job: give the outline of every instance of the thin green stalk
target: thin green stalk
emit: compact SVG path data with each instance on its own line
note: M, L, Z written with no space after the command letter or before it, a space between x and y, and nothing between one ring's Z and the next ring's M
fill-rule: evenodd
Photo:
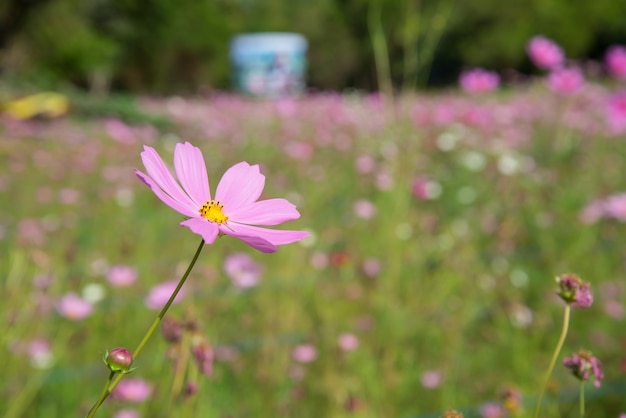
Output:
M378 86L386 99L391 99L393 94L393 90L389 60L387 41L384 30L382 20L382 6L379 0L370 0L368 15L368 23L376 67Z
M585 381L581 379L580 386L579 409L581 418L584 418L585 414L585 408L584 391L584 387Z
M148 341L154 333L158 326L181 289L195 264L204 245L204 240L201 240L200 244L187 269L166 304L161 310L137 347L133 354L133 359L136 360ZM98 400L88 413L87 418L93 418L98 409L118 384L119 384L125 373L118 373L111 382L114 372L109 376L109 380L105 389Z
M565 340L568 331L570 312L571 308L569 303L565 307L564 317L562 329L560 337L554 352L549 366L544 379L543 385L538 397L533 417L538 418L542 400L542 398L548 384L550 377L555 365Z

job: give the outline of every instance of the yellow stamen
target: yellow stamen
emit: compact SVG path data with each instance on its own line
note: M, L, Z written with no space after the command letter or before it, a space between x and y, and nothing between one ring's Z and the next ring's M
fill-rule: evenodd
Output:
M206 219L212 222L219 224L223 224L230 218L223 214L223 204L219 201L211 200L203 204L199 211L201 216Z

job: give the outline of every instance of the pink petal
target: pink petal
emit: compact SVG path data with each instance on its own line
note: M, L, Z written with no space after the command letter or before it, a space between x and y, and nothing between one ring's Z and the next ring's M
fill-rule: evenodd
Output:
M268 242L274 245L283 245L299 241L309 236L309 233L305 231L281 230L276 230L241 224L234 222L228 222L228 226L220 226L220 231L225 234L233 236L241 239L245 242L244 238L259 238Z
M256 201L260 196L263 190L265 181L265 176L261 174L258 165L251 166L246 162L240 162L227 170L224 174L217 187L215 195L215 199L221 201L228 210L235 210L240 207Z
M266 253L272 253L277 251L278 249L276 246L265 240L261 238L257 237L236 237L245 243L250 246L261 252Z
M211 195L209 187L209 182L206 169L206 165L201 151L196 147L187 142L184 144L177 143L174 154L174 163L177 176L180 182L187 193L195 202L198 208L207 201L211 199Z
M135 174L149 187L150 187L157 197L166 204L178 212L186 216L193 217L198 216L199 212L198 213L199 208L195 210L191 210L185 202L180 202L164 192L161 189L152 178L143 173L138 170L135 170Z
M180 223L181 226L185 226L192 230L195 233L202 236L206 244L212 244L215 240L219 232L219 229L216 224L209 221L205 219L200 217L196 217L185 221Z
M144 152L141 153L141 157L148 174L161 189L180 203L195 210L199 209L198 205L192 201L190 197L185 193L176 181L167 167L159 155L153 148L144 145Z
M291 220L298 219L300 215L295 206L285 199L278 198L254 202L241 208L237 208L233 211L229 211L228 215L232 221L239 223L257 225L276 225Z

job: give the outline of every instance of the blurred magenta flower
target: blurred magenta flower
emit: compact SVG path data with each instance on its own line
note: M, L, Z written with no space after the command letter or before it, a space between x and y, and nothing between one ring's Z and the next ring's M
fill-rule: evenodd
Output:
M480 68L474 68L476 69L467 70L462 72L459 78L459 84L464 91L471 94L478 94L492 91L498 88L501 79L497 73Z
M587 381L592 375L594 378L594 386L599 387L604 376L602 371L601 362L589 352L581 349L579 351L571 356L564 359L563 363L566 368L570 369L576 378L583 381Z
M68 319L73 320L81 320L91 315L93 311L93 304L82 298L75 293L71 292L61 298L59 302L57 303L56 308L59 314Z
M610 75L614 77L622 80L626 79L626 47L621 45L612 45L607 51L605 55L605 65L607 70Z
M314 361L317 357L317 350L313 345L309 344L302 344L297 346L293 349L292 354L293 359L301 363L309 363Z
M609 130L612 134L621 134L626 133L626 91L623 91L609 97L607 105L606 119Z
M138 378L126 378L119 383L115 388L111 394L116 398L124 401L140 403L144 401L152 394L152 386L145 380Z
M245 253L236 253L226 257L223 264L225 271L232 281L235 286L241 288L248 288L257 285L263 271L262 266L258 263L249 255Z
M177 281L171 281L154 286L151 290L145 300L145 305L150 309L157 310L162 308L165 304L174 291L178 283ZM179 302L183 299L185 294L182 288L176 297L173 302L174 304Z
M238 238L255 249L268 253L277 251L277 246L295 242L310 236L306 231L276 230L262 228L253 225L275 225L299 218L300 214L294 205L284 199L273 199L257 201L263 190L265 182L265 176L261 174L258 165L251 166L246 162L240 162L226 171L218 185L213 199L210 190L204 159L200 150L187 142L177 144L174 153L174 166L180 185L175 179L157 152L149 146L145 146L141 156L148 175L136 170L137 175L165 204L189 218L181 223L203 238L207 244L212 244L219 235L228 235Z
M564 54L562 48L552 40L540 35L539 35L532 38L527 45L527 52L531 60L537 67L542 69L553 70L561 66L564 61Z
M569 68L562 68L552 71L547 78L547 84L550 90L556 93L564 95L570 95L580 91L586 81L580 68L576 67L571 67Z
M130 285L136 281L138 275L136 269L130 266L124 265L117 265L110 268L107 273L107 279L112 286L121 287L125 287Z

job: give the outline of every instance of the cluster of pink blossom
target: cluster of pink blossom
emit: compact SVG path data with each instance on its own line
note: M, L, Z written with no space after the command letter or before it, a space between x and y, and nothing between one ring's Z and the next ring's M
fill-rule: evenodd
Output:
M626 193L619 193L603 199L597 199L587 205L580 213L580 218L583 223L592 224L604 218L609 219L614 219L622 222L626 221Z

